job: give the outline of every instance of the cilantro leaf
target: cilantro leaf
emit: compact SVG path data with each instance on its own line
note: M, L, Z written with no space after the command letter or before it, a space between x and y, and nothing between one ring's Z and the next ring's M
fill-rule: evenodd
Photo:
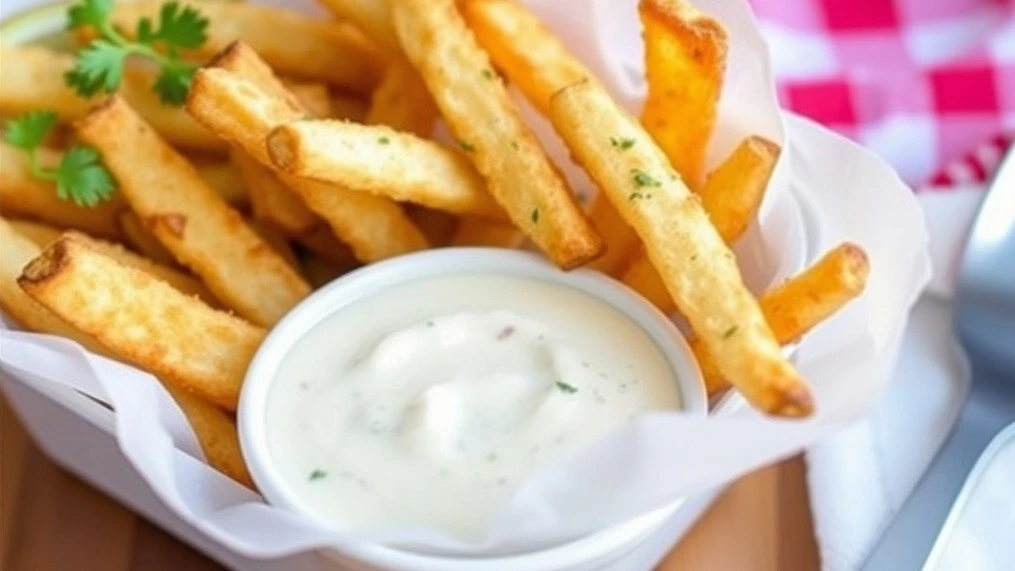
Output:
M101 91L108 93L115 91L121 82L124 63L127 56L127 51L107 40L96 40L87 46L78 53L75 67L65 73L65 82L81 96L89 97Z
M93 148L81 146L75 146L68 150L56 169L57 196L63 200L70 200L79 206L93 208L102 202L111 198L115 190L115 184L113 178L100 161L99 153Z
M162 5L159 14L158 28L153 29L151 19L143 18L138 22L137 35L137 41L144 44L151 45L157 42L164 42L170 50L193 49L199 48L207 39L207 28L210 22L197 9L191 6L182 7L175 1Z
M107 22L115 4L115 0L84 0L68 9L68 28L72 30L81 27L91 26L97 28L103 26Z
M55 112L33 111L7 122L4 131L4 138L13 145L24 150L31 150L41 145L56 124L58 117Z
M179 107L185 102L195 70L194 68L186 65L169 65L163 67L155 81L154 88L159 95L162 102Z

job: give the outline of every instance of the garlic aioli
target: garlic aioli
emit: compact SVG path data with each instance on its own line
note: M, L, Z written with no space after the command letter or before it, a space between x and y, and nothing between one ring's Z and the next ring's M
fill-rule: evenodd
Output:
M467 539L482 535L491 516L505 506L516 486L541 466L589 442L644 411L680 408L681 401L675 373L650 337L634 322L607 304L567 285L507 275L463 275L421 279L381 290L330 315L298 341L281 364L269 395L266 422L270 453L284 480L305 506L320 517L357 531L418 524L436 527Z

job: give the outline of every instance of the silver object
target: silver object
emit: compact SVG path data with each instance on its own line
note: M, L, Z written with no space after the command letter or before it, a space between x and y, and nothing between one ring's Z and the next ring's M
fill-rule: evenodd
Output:
M1009 150L982 203L966 245L960 269L953 308L955 329L972 366L972 381L969 395L951 433L916 487L884 534L864 566L864 571L900 571L917 570L922 567L959 491L976 461L991 440L1002 428L1015 421L1015 147Z

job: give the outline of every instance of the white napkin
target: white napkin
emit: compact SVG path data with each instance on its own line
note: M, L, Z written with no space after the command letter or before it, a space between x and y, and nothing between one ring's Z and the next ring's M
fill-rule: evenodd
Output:
M938 450L955 421L969 387L969 369L952 331L950 302L958 263L967 233L984 192L980 188L967 188L925 193L918 196L925 213L931 238L930 250L934 271L927 293L916 306L906 333L895 377L883 401L870 418L811 447L807 454L809 492L822 568L827 571L849 571L860 567Z

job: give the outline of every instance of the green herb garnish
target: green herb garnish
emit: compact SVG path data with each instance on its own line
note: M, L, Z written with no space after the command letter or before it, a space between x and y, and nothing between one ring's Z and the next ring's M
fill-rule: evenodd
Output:
M640 169L633 169L632 172L633 180L636 185L640 187L659 187L661 183Z
M471 152L475 151L475 146L470 143L466 141L460 139L459 144L459 145L463 150L467 152Z
M536 209L533 209L530 216L533 223L538 223L540 218L540 212L538 208L534 208Z
M4 137L6 141L24 151L29 157L31 175L36 179L55 183L58 197L62 200L70 200L79 206L92 208L111 197L115 191L115 185L113 177L101 162L99 153L93 148L81 145L77 145L69 149L55 168L46 168L41 165L38 151L58 121L58 115L52 112L34 111L21 115L5 124Z
M628 201L632 201L640 199L649 199L652 197L651 193L632 192L634 193L629 194Z
M319 469L315 469L309 474L308 480L311 482L323 479L327 476L327 472Z
M488 69L484 69L482 72L482 76L486 79L490 80L494 79L494 75L493 72Z
M622 150L626 150L631 148L635 144L635 140L631 138L619 138L611 137L610 140L611 145Z
M562 381L558 381L554 384L558 389L567 394L573 394L579 390L574 386Z
M114 0L82 0L68 9L69 30L87 27L94 29L98 36L77 53L74 67L64 75L65 83L81 96L89 97L101 91L112 94L122 81L125 62L131 56L137 56L153 63L160 69L153 88L163 103L178 106L184 104L196 66L180 58L180 51L199 48L207 39L208 19L192 6L182 6L176 1L163 4L159 12L157 27L150 18L144 17L138 22L133 41L127 38L112 25L111 18L115 4Z
M390 141L389 137L385 136L383 136L378 139L378 143L382 145L387 145L391 142Z
M734 325L735 326L732 326L723 333L723 339L728 339L735 334L738 329L738 326Z

